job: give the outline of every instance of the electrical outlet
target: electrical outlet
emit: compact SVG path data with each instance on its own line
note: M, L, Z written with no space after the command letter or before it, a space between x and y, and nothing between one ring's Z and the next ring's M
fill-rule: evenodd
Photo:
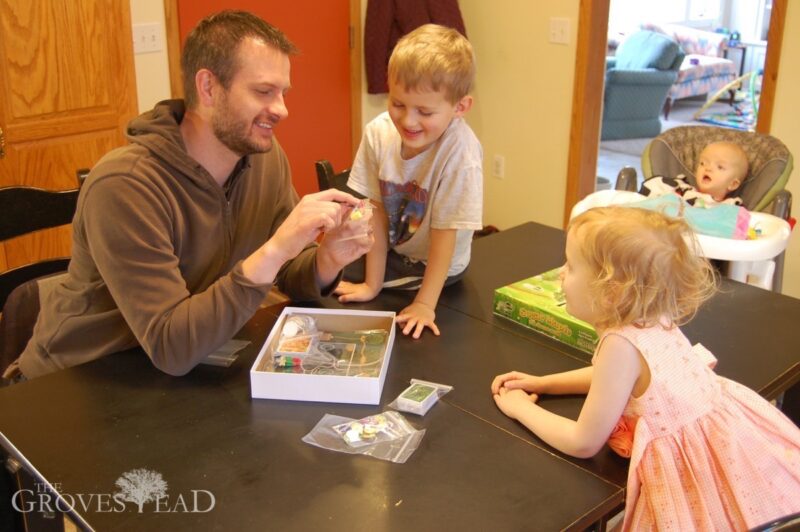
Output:
M139 54L163 51L164 47L164 38L161 24L157 22L150 23L135 24L132 26L133 32L133 37L134 53Z
M549 40L551 43L562 44L569 44L570 38L570 20L566 18L550 18L550 25Z
M505 170L505 160L504 156L500 155L495 155L493 161L493 165L492 172L493 176L499 179L504 178Z

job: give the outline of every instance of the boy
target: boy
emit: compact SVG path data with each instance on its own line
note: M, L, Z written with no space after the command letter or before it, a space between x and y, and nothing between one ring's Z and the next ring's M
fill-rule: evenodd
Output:
M383 288L419 290L413 302L400 312L397 319L406 334L419 338L426 326L439 335L435 320L435 310L442 287L460 280L469 262L472 233L482 228L482 150L478 140L463 118L474 102L469 94L475 75L474 55L470 44L458 31L429 23L402 37L395 47L388 65L389 99L388 109L368 124L349 177L348 186L369 198L374 203L373 223L375 243L365 259L346 269L345 280L335 289L341 302L372 300Z
M742 205L742 199L732 195L740 186L747 176L749 167L747 157L743 149L735 143L721 141L708 144L701 153L695 173L695 186L690 185L682 174L672 179L658 176L645 180L639 193L649 196L657 196L669 193L675 193L684 198L690 205L699 207L710 206L719 203Z

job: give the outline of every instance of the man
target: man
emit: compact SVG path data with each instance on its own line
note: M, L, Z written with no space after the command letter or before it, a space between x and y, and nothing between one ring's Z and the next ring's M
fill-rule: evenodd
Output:
M306 300L326 295L337 285L342 267L364 254L372 244L372 235L354 239L342 222L357 199L334 189L297 199L286 157L274 135L274 128L288 115L284 97L290 86L290 55L297 51L281 32L252 14L229 10L203 19L187 38L182 58L185 100L165 101L128 124L129 145L111 152L99 161L83 185L73 226L73 252L68 274L54 286L41 288L41 309L32 339L18 360L7 369L5 378L28 379L140 345L159 369L173 375L185 374L234 335L253 314L274 282L293 299Z

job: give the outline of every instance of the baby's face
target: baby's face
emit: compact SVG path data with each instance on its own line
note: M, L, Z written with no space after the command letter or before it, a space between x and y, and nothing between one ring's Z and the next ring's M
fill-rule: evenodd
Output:
M710 195L717 201L724 200L728 193L739 188L747 170L747 162L745 156L737 146L721 143L714 143L707 146L702 152L695 172L696 186L699 191Z

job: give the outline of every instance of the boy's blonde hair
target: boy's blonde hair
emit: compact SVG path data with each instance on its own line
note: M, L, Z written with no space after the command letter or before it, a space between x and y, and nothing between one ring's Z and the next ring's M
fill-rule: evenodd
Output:
M682 324L692 318L701 304L716 291L717 279L715 272L707 260L694 251L698 247L693 231L683 219L669 217L659 212L636 208L618 206L591 209L570 221L569 230L579 234L582 257L597 275L591 287L598 313L602 317L596 325L602 329L627 325L646 327L656 325L666 318L670 326Z
M435 24L426 24L409 33L400 39L393 50L388 66L388 76L389 84L400 84L407 90L423 88L435 91L444 90L447 100L454 104L470 93L475 77L475 61L473 49L468 40L456 30Z

